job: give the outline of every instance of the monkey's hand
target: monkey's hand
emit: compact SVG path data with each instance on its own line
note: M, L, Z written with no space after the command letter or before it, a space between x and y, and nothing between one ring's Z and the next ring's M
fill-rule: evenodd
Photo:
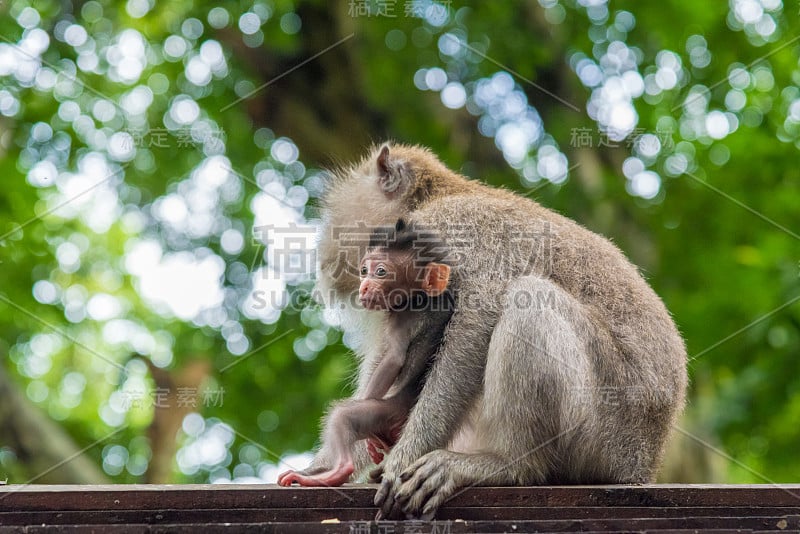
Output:
M433 519L439 507L455 493L458 488L463 487L467 481L460 479L459 454L444 450L436 450L427 454L415 462L411 466L400 472L399 476L391 476L384 468L382 484L375 499L375 504L380 507L376 520L387 517L392 518L403 517L420 519L428 521Z
M310 467L303 470L289 470L285 471L278 476L277 481L278 485L285 486L291 486L293 482L300 483L299 478L304 477L310 477L325 471L325 468L316 468Z
M391 445L382 439L374 437L367 439L367 451L374 464L379 464L384 460L384 455L390 451Z
M354 470L353 461L349 458L337 458L323 447L314 458L309 466L304 469L291 469L280 474L276 482L282 486L290 486L295 483L305 486L338 486L346 482Z
M303 486L317 487L321 486L328 487L339 486L347 482L354 471L354 467L352 461L342 461L336 467L329 469L321 468L298 471L287 471L281 474L278 478L278 484L282 486L291 486L293 482Z
M367 439L367 452L372 460L376 465L381 463L386 455L399 440L405 420L393 425L389 430L388 435L374 435Z
M382 464L370 473L370 480L380 480L380 486L374 500L375 505L379 507L375 520L388 519L402 519L406 517L400 503L397 498L397 493L402 484L401 475L407 467L413 463L414 458L405 454L402 446L398 445L391 452Z
M387 471L386 463L369 472L369 482L379 482L380 486L374 499L374 503L379 509L375 517L376 521L391 519L400 519L404 518L399 504L395 498L396 489L401 485L399 476L396 475L394 471Z

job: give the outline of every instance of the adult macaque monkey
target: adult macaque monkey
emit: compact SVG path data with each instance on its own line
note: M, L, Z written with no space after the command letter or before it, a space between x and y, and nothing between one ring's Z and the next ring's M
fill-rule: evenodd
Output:
M397 438L420 391L423 376L437 347L441 342L445 326L452 315L452 294L446 294L451 268L446 263L446 246L431 232L419 232L409 229L401 218L393 228L378 229L373 234L367 251L360 264L359 298L364 309L384 312L385 324L381 358L370 377L362 397L341 402L332 409L327 419L323 440L332 452L335 463L330 469L310 472L289 470L279 476L278 483L284 487L296 483L305 486L337 486L347 482L354 471L353 448L357 440L368 439L368 451L376 464L384 458L379 449L388 450ZM393 393L385 399L391 388Z
M356 397L363 394L380 355L382 326L364 311L346 304L359 289L358 267L366 238L357 246L362 229L390 224L402 216L439 233L458 260L450 275L459 292L455 308L422 389L396 444L381 465L382 484L376 496L379 517L432 517L438 507L460 488L471 485L517 485L555 483L646 483L654 478L670 428L683 406L687 381L685 347L665 306L621 252L606 239L528 199L469 180L446 168L432 153L423 148L389 144L376 149L360 163L339 173L331 182L322 203L323 227L319 250L320 288L332 305L345 308L343 325L348 334L361 336L355 349L363 358ZM326 440L311 467L333 466L330 446ZM369 461L364 446L353 451L357 470Z

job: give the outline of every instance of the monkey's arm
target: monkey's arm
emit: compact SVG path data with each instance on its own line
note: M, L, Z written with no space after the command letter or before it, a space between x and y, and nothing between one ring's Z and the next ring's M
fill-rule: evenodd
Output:
M409 337L406 332L398 332L389 334L393 339L386 343L385 351L378 365L373 372L368 382L365 390L361 399L379 399L384 397L390 388L396 381L405 362L409 343Z
M398 443L398 460L405 456L405 465L432 450L445 447L458 429L463 419L482 389L485 366L489 343L496 319L496 312L487 306L481 309L463 309L453 314L447 329L447 333L438 350L417 402L410 415L406 429Z
M495 309L486 306L478 309L462 309L453 314L444 341L440 347L419 398L397 443L391 451L382 467L382 486L375 498L375 503L382 508L381 513L383 517L396 515L394 494L400 484L399 474L415 461L427 453L447 446L482 389L484 372L489 343L497 314Z

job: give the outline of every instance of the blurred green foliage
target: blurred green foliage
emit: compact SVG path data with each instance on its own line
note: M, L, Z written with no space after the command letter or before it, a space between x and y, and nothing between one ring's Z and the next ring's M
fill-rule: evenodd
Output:
M792 481L800 477L795 445L800 435L800 257L798 250L800 98L797 9L775 0L730 0L729 4L680 1L650 3L591 0L542 0L535 2L287 1L198 3L143 0L74 2L16 0L0 4L0 238L0 355L0 379L12 382L82 447L101 441L86 452L114 482L148 481L154 454L168 454L170 481L273 480L281 455L312 449L325 404L347 394L355 362L337 330L307 296L314 282L309 275L282 277L266 226L313 225L324 168L359 157L370 143L390 138L429 146L464 174L531 196L615 240L638 265L671 309L689 347L692 389L685 427L702 433L740 462L729 462L726 478L734 482ZM0 412L0 477L21 483L39 474L15 445L14 414ZM199 413L176 422L158 416L157 404ZM177 441L177 450L153 445L158 431ZM275 298L292 300L291 305L269 306Z

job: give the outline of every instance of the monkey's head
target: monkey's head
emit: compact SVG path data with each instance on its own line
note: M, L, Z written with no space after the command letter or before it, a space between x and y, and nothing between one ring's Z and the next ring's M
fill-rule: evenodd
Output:
M454 181L460 183L456 186L463 189L465 180L450 170L426 147L390 142L375 145L360 162L332 170L321 199L323 211L337 210L346 206L357 209L348 211L347 215L362 218L365 210L377 209L376 213L386 213L386 208L397 207L401 211L378 224L387 224L435 194L446 194L451 191Z
M412 209L435 195L445 194L469 187L464 179L451 171L431 152L424 147L385 143L371 155L371 165L376 173L378 188L388 201L398 201L405 206Z
M376 310L399 311L407 308L417 295L428 297L436 297L442 294L447 288L450 276L450 266L434 259L442 259L444 252L441 245L441 240L430 232L417 232L408 228L404 220L400 219L393 228L378 229L372 234L369 247L360 264L360 279L359 296L361 304L367 309Z
M359 286L360 260L366 248L368 236L364 234L363 227L376 228L394 224L397 219L406 216L434 197L462 193L476 187L469 180L451 171L426 148L393 143L385 143L376 146L358 163L333 170L320 199L321 226L318 254L320 269L317 281L320 294L348 300Z

